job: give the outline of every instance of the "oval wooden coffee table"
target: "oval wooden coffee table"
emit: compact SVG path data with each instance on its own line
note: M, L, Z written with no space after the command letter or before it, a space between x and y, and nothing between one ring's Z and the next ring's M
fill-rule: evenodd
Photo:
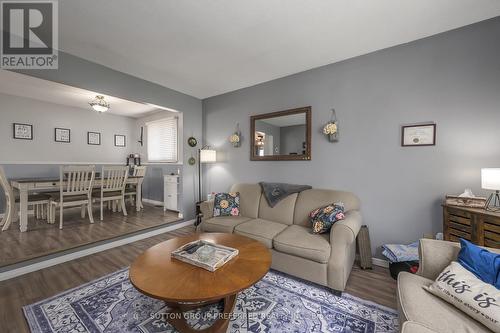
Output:
M224 233L203 233L190 236L171 239L156 245L147 250L136 259L131 266L129 274L131 283L141 292L151 297L165 301L171 310L166 318L168 322L174 326L180 333L203 332L224 332L228 326L238 293L259 281L269 270L271 262L271 255L269 250L258 241L243 236ZM187 243L200 239L239 249L239 255L214 272L171 258L171 252ZM188 311L210 304L220 302L222 299L224 303L223 311L211 327L201 330L194 329L188 325L183 314Z

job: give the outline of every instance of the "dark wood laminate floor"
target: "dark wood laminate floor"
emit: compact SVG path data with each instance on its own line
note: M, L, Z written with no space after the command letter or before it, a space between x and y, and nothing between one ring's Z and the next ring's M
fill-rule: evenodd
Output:
M0 267L78 247L136 232L142 230L179 221L178 214L170 211L164 212L162 208L144 204L142 212L136 212L135 207L127 206L128 216L125 217L122 213L105 210L104 219L100 221L98 207L94 208L94 225L89 222L88 217L82 219L80 215L80 208L64 209L64 228L60 231L58 216L55 224L49 224L43 220L37 220L30 215L28 226L28 232L19 232L19 223L13 223L8 230L0 233Z
M194 227L185 227L174 231L112 249L28 274L9 280L0 282L0 332L14 332L18 333L29 332L27 324L22 311L22 306L36 302L118 270L131 264L135 257L148 248L160 242L176 237L193 233ZM387 269L376 267L372 270L362 270L355 265L348 282L346 292L352 295L384 305L392 308L396 307L395 291L396 285L395 281L391 278Z

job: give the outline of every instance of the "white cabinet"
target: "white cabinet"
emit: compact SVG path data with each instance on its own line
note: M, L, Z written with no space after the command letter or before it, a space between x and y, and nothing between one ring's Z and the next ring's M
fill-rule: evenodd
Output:
M169 210L178 211L178 193L179 175L164 175L164 211Z

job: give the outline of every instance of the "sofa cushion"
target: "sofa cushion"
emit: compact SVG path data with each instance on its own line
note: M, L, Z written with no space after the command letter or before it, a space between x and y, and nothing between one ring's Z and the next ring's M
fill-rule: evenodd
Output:
M258 217L260 198L261 200L261 188L259 184L236 184L231 187L231 192L240 192L240 215L252 218L256 218Z
M261 242L269 248L272 248L273 238L285 229L286 229L288 225L271 221L260 219L256 219L237 225L234 230L235 233L255 239Z
M244 222L251 220L251 218L240 216L222 216L218 217L215 217L208 219L203 222L201 226L203 231L210 232L216 232L233 233L234 227Z
M360 206L359 199L354 194L349 192L320 189L311 189L300 192L297 198L294 213L293 224L306 226L310 225L308 214L313 210L336 202L340 202L344 203L345 211L346 212L350 210L359 210Z
M307 227L295 225L291 225L274 238L273 245L277 251L311 260L321 263L327 263L330 256L330 250L331 252L330 244L328 240L329 234L315 234Z
M260 203L259 212L259 218L267 220L286 224L290 225L293 224L293 220L295 205L298 194L295 193L288 196L277 203L274 207L270 207L266 199L263 196Z
M405 319L419 323L436 331L445 333L457 332L469 333L492 332L484 326L445 301L429 293L421 287L428 286L435 281L413 274L403 272L398 275L398 298L399 306Z
M401 329L401 333L438 333L430 328L420 323L419 323L408 321L403 324Z

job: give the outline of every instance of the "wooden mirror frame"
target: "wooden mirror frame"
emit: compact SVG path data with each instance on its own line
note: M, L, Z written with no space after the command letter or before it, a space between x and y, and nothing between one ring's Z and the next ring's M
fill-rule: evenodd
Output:
M281 111L251 116L250 121L251 134L250 143L250 160L255 161L277 161L300 160L308 161L311 160L311 106ZM299 114L303 112L306 116L306 149L305 147L306 154L298 155L276 155L260 156L256 155L255 138L255 124L256 120L259 120L289 115L294 114Z

